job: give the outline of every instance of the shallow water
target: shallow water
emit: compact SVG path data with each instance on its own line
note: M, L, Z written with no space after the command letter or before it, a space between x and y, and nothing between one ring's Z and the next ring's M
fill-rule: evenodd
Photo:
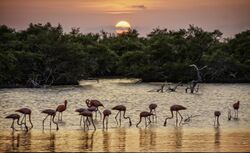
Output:
M250 84L201 84L199 93L193 94L185 94L184 86L177 89L177 92L167 93L147 92L160 86L156 83L143 83L137 84L131 83L135 80L117 79L103 79L98 83L94 81L82 81L80 86L72 86L54 87L47 89L0 89L0 131L0 151L250 151L250 102ZM73 111L77 108L86 107L85 101L87 98L92 99L98 99L109 109L118 104L123 104L127 106L127 116L132 117L133 127L128 127L128 121L123 120L122 127L118 128L114 119L116 112L112 111L109 121L110 130L106 131L102 131L102 123L98 116L95 122L98 128L95 133L92 129L86 132L79 125L79 116ZM31 132L26 133L19 130L13 134L9 128L11 121L3 118L20 107L27 107L32 109L32 119L34 126ZM44 131L42 131L42 119L46 116L40 113L42 109L50 108L55 109L57 105L62 104L66 98L70 104L63 116L64 122L59 124L60 131L54 131L55 127L53 124L50 132L48 120ZM169 121L167 127L162 127L164 118L170 115L169 107L174 104L179 104L188 108L181 113L185 119L188 115L199 115L186 124L175 127L175 119ZM151 125L146 130L144 127L144 122L142 122L139 129L135 128L135 124L139 121L139 113L148 109L148 105L153 102L158 104L157 112L158 122ZM241 101L238 120L227 121L227 115L228 107L231 108L233 103L239 100ZM216 109L222 112L220 119L220 128L214 128L213 124L214 118L213 113Z

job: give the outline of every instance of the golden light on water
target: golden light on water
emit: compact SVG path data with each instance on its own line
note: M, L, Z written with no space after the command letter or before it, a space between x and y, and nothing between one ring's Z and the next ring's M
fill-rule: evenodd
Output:
M130 23L127 21L120 21L115 25L116 31L116 33L119 34L125 33L128 32L128 31L131 27Z

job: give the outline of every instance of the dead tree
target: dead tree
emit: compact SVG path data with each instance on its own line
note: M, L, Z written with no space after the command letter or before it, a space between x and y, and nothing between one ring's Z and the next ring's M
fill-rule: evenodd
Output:
M187 94L188 89L189 91L190 89L190 93L194 93L194 91L198 92L199 88L199 87L198 83L202 82L202 79L200 71L208 66L205 66L199 69L195 64L193 64L188 66L193 67L194 67L194 68L196 71L197 75L197 79L196 80L192 80L190 84L189 82L189 85L185 90Z
M167 90L167 91L171 92L175 92L178 86L182 86L181 85L182 82L177 83L174 87L171 87L170 83Z
M154 89L147 92L159 92L163 93L165 90L164 89L166 85L166 83L162 83L164 84L161 84L159 89Z

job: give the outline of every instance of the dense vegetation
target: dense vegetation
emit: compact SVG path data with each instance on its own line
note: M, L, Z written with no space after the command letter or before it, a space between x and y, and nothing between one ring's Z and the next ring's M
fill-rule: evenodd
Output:
M61 25L53 26L49 23L44 25L40 24L30 24L26 30L21 31L17 31L4 25L0 26L0 83L1 87L8 86L34 86L47 85L70 84L77 84L79 80L91 77L116 76L138 77L145 81L168 81L177 82L181 81L186 82L191 81L195 76L195 72L192 67L189 67L190 64L195 64L200 67L207 65L208 67L202 71L203 82L250 82L250 30L242 32L229 39L222 39L222 33L217 30L211 32L205 31L201 28L197 27L191 25L188 29L181 29L177 31L170 31L166 29L155 29L145 37L138 37L139 33L135 30L130 30L127 34L118 35L107 33L103 31L96 34L91 33L87 34L83 34L76 28L69 33L64 33Z

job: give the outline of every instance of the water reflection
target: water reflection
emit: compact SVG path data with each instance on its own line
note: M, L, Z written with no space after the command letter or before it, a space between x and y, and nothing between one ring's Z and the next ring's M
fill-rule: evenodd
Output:
M22 150L31 150L31 140L32 136L31 138L31 132L29 131L30 132L26 132L22 131L20 134L20 146Z
M115 134L116 132L117 139L116 143L118 143L117 148L118 146L118 151L123 152L127 151L126 150L126 128L119 128L115 129Z
M141 145L139 145L141 149L140 151L142 151L155 150L156 146L156 133L155 129L144 129L140 128L139 131L139 144Z
M233 131L217 128L207 130L201 129L188 129L179 127L175 128L171 128L162 129L154 128L139 129L135 128L125 128L109 129L109 131L98 130L96 131L87 131L85 132L81 130L75 131L49 131L43 132L39 131L21 132L6 132L0 133L0 152L6 152L4 151L14 152L19 151L21 152L26 151L30 152L41 151L49 152L64 151L80 152L82 151L107 152L130 151L167 151L171 152L176 151L211 151L249 151L250 141L250 132L246 130L239 131L237 130Z
M82 132L81 133L81 137L80 139L82 142L80 149L85 151L85 150L89 151L93 151L94 136L95 132L96 131L90 132L92 131L84 131Z
M111 139L111 133L110 133L107 131L103 131L103 151L106 152L110 152L110 148L111 142L110 143Z
M20 145L20 135L18 132L15 136L15 132L13 132L15 131L11 132L11 146L12 146L10 151L13 150L17 150L17 152Z
M174 139L176 143L176 148L181 148L182 146L183 135L182 128L180 127L175 127L174 130Z
M214 129L215 133L214 138L214 143L215 145L214 146L216 150L219 150L220 148L220 140L221 140L220 136L221 138L220 127L215 127Z

